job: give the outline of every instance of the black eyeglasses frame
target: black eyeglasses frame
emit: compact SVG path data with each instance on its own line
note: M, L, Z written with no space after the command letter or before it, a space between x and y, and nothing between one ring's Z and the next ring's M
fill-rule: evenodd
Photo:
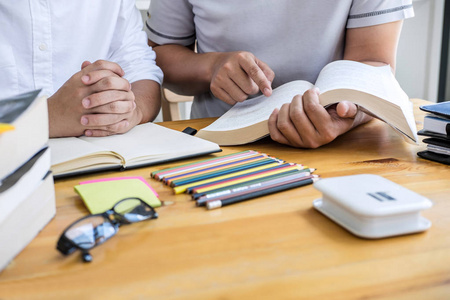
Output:
M131 222L122 215L115 210L117 206L121 204L126 201L133 200L139 200L141 205L147 208L152 212L149 217L141 221L149 220L158 218L158 214L153 207L148 204L141 199L136 197L131 197L122 199L115 204L112 208L102 213L88 215L81 218L77 220L72 223L64 230L59 239L57 243L57 250L63 254L68 255L72 253L78 249L82 252L82 257L84 262L92 262L92 257L88 251L102 244L108 240L112 237L117 233L120 226L135 223L140 221ZM96 218L99 217L103 217L104 220L110 222L115 231L108 237L97 243L97 242L91 247L81 247L76 243L66 236L67 232L79 223L87 219L92 218Z

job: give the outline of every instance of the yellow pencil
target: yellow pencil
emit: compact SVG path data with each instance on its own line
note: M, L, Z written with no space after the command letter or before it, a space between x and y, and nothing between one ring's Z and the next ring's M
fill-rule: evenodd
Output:
M244 164L250 160L253 162L259 160L266 159L268 156L265 154L258 153L244 158L248 161L244 162L240 162L244 159L239 157L239 158L224 162L220 162L209 166L206 168L201 166L196 169L193 169L170 176L166 176L163 180L169 184L175 179L177 180L190 177L195 175L192 174L199 175L204 174L210 172L212 172L211 168L214 168L215 171L231 167L238 164ZM208 170L202 170L202 168L206 169Z
M236 176L247 174L253 172L267 169L271 167L279 166L280 164L279 162L275 162L270 164L269 164L258 167L253 168L242 171L220 176L213 178L207 179L193 183L183 185L179 186L173 188L175 194L180 194L184 192L189 188L191 187L200 185L214 182L215 181L225 179Z
M308 167L300 165L295 164L295 165L290 166L283 168L267 171L269 172L264 172L241 178L239 178L225 182L212 185L201 188L195 189L195 193L202 193L207 192L211 190L220 188L225 187L231 185L237 184L252 180L257 179L268 176L279 174L290 171L296 169L300 170Z

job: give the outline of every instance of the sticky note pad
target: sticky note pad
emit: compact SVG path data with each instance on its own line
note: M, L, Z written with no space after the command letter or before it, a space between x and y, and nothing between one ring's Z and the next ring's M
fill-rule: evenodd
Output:
M90 182L83 182L73 188L80 195L88 209L93 214L101 213L110 209L118 202L124 198L135 197L140 198L153 207L159 207L161 203L153 189L142 179L134 177L130 178L112 178L89 181Z

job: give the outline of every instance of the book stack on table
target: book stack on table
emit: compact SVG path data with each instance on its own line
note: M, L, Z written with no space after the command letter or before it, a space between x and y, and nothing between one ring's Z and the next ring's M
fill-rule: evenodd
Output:
M44 96L37 98L39 91L32 92L1 100L0 101L0 147L1 151L0 164L0 271L32 240L53 217L56 211L54 185L50 170L50 151L47 145L49 140L47 101Z
M418 152L418 157L445 164L450 165L450 102L445 102L429 105L421 106L420 109L429 113L424 119L424 128L417 133L420 135L428 137L422 140L427 144L427 150Z

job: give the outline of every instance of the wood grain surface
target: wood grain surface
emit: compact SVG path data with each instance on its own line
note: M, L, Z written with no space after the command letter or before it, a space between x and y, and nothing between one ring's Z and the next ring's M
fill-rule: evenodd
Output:
M238 147L223 147L223 153L122 172L120 176L143 176L158 193L164 205L158 209L159 219L120 227L118 234L104 244L91 251L93 263L82 263L79 251L64 257L55 248L59 234L72 222L88 213L80 198L72 189L79 181L117 176L117 172L106 172L60 180L55 182L57 215L0 275L0 299L274 299L450 299L450 170L448 166L417 158L416 152L425 148L424 144L415 145L407 144L387 125L376 119L340 137L332 143L314 150L297 149L277 144L269 139ZM356 237L322 215L312 207L312 201L320 197L320 193L311 186L294 189L210 211L195 206L188 195L174 195L170 188L149 177L151 171L252 148L291 162L302 163L315 168L322 178L367 173L380 175L429 198L435 205L421 214L432 222L432 226L427 232L377 240L367 240ZM170 128L181 130L188 126L200 129L214 120L202 119L160 123ZM418 110L418 105L430 102L414 99L417 127L421 129L424 113Z

